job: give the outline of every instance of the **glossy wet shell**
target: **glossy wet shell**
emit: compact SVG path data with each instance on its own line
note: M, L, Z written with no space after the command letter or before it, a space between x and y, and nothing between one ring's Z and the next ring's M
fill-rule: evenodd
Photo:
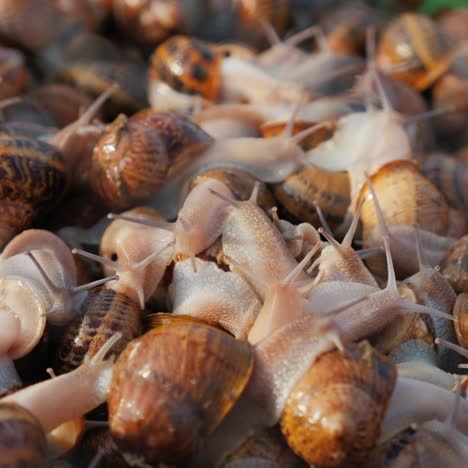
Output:
M238 341L227 334L207 325L201 325L190 320L157 327L130 343L118 359L114 369L109 398L109 418L112 435L121 450L134 452L144 457L147 463L167 462L174 463L188 459L200 447L205 436L214 430L238 399L249 379L253 366L253 356L251 346L246 342Z
M0 466L5 467L42 467L46 465L47 445L46 438L39 422L31 413L17 405L9 403L2 403L0 406Z
M150 78L161 80L177 91L192 95L198 94L210 100L216 100L222 87L221 76L222 55L215 53L208 44L198 40L181 36L174 36L157 47L151 58Z
M346 172L333 172L325 171L315 167L311 167L301 170L290 176L284 182L273 185L273 192L276 198L287 211L301 221L310 223L316 226L321 226L314 203L318 203L332 229L342 223L350 203L350 184L349 177Z
M57 203L64 191L66 183L66 177L64 164L62 156L51 146L40 141L18 136L12 137L0 136L0 213L2 221L0 228L3 245L17 232L29 226L32 220L39 210Z
M210 170L199 175L193 179L190 187L190 191L195 186L211 178L218 180L226 184L234 195L237 200L242 201L249 199L255 184L258 180L253 176L246 172L239 169L229 168L222 168ZM260 182L257 203L264 211L268 212L275 204L274 198L268 188L263 182Z
M117 355L124 349L127 343L141 334L141 312L138 304L125 295L106 288L101 287L91 291L81 307L82 315L67 326L62 332L59 344L56 363L54 370L58 373L65 373L79 367L85 357L92 358L109 338L118 332L122 333L122 337L113 348L113 353Z
M323 354L298 382L290 394L282 414L280 422L282 431L294 452L304 458L308 463L329 466L359 466L365 460L369 450L374 446L379 434L380 424L385 414L396 380L396 370L391 360L379 354L366 341L347 348L345 356L338 351Z
M468 349L468 294L465 293L458 296L454 306L453 313L457 320L454 325L458 340L461 346Z
M429 86L443 73L447 70L451 63L452 59L448 43L436 24L427 16L409 13L400 16L391 23L384 32L378 47L377 62L383 69L397 79L407 82L419 90L424 90ZM399 67L404 67L405 71L396 72ZM392 68L396 71L391 73Z
M455 290L462 292L468 292L468 234L459 239L450 246L443 258L440 265L441 267L441 271L444 276L450 283Z

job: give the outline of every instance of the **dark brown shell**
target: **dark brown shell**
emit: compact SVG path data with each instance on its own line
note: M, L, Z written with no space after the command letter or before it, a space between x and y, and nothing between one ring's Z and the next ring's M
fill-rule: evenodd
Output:
M108 400L110 428L114 439L121 450L134 453L145 459L146 463L155 463L159 462L174 463L189 459L200 447L205 437L216 428L238 399L249 379L253 366L253 353L249 343L236 340L227 334L210 326L196 323L191 320L157 327L130 343L118 359L115 366Z
M461 346L468 349L468 293L463 293L458 296L453 309L453 313L457 320L454 324L458 340Z
M150 78L164 82L177 91L189 94L198 94L209 100L216 100L222 87L221 78L221 71L222 55L215 52L207 43L191 38L183 36L174 36L157 47L151 58Z
M23 408L15 404L9 403L2 403L0 406L0 466L5 467L46 467L47 444L45 435L41 427L39 422L33 415Z
M90 291L88 296L81 306L82 315L69 324L62 332L58 348L56 363L54 368L57 373L65 373L79 367L85 357L89 358L93 357L107 340L117 332L122 333L122 337L112 349L115 354L120 353L130 341L141 334L141 312L138 304L125 295L108 288L102 287Z
M444 276L450 283L455 290L462 292L468 292L468 234L466 234L451 245L444 256L441 262L441 271Z
M0 134L0 243L1 247L18 232L27 228L40 210L51 207L58 202L65 189L66 181L65 167L62 156L51 146L41 141L18 136L10 137Z
M390 400L396 380L396 368L390 359L378 353L365 341L348 347L345 354L335 351L322 355L299 381L290 394L282 414L280 422L282 431L293 451L309 463L330 466L362 466L369 452L374 446L379 435L380 426Z
M350 184L349 177L346 172L330 172L314 167L309 167L287 177L284 182L273 185L273 192L276 198L287 211L301 221L310 223L316 226L321 226L314 203L315 202L320 206L332 230L343 223L350 201Z
M197 126L188 120L171 113L158 113L149 111L137 114L129 119L123 115L119 116L100 139L94 149L91 172L91 183L95 192L99 194L105 203L110 207L125 209L150 198L157 193L171 167L180 161L200 151L211 143L212 138Z
M400 16L390 23L384 32L380 41L377 54L377 62L382 68L384 72L389 73L395 78L407 82L419 90L424 90L429 86L443 73L448 69L453 58L448 42L434 22L427 16L411 13L407 13ZM398 71L398 67L406 69Z
M229 168L223 168L206 171L194 178L191 183L190 190L195 186L209 179L214 179L219 180L227 185L237 200L242 201L249 199L255 184L258 180L253 176L246 172L239 169ZM271 193L265 184L260 181L257 203L264 211L268 212L275 205L275 201Z

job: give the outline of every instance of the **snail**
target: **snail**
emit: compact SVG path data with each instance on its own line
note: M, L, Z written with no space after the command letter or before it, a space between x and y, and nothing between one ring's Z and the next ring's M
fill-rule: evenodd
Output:
M435 22L428 17L421 14L406 13L398 17L386 27L379 44L376 58L379 66L385 73L410 84L419 90L423 90L430 86L437 78L449 68L453 58L453 54L448 45L448 41L443 35Z
M465 212L468 207L468 168L458 162L456 158L447 156L434 154L424 158L420 165L420 172L442 192L451 206Z
M47 454L47 442L44 432L36 418L27 410L16 404L2 402L0 405L0 465L7 466L45 466Z
M169 85L177 91L189 94L198 94L211 101L222 100L246 101L260 103L292 103L297 101L305 91L301 87L290 82L273 78L259 68L247 62L231 57L223 57L212 50L209 45L198 40L181 36L174 36L167 40L156 49L151 58L150 81L162 81Z
M141 326L140 311L138 304L123 294L119 293L107 287L97 289L87 296L81 307L81 315L65 327L60 338L54 369L60 374L70 371L80 366L83 360L92 358L106 341L118 330L121 334L121 338L114 348L114 352L117 356L125 347L127 343L141 334Z
M248 343L236 340L224 332L202 323L179 319L152 329L140 338L131 342L117 360L111 384L108 403L110 430L115 441L124 454L130 451L129 459L154 463L158 462L175 463L186 460L201 446L203 438L216 427L238 398L251 374L253 365L253 353ZM181 353L161 353L161 349L178 349ZM184 434L184 442L180 440L180 434ZM207 380L207 374L214 377ZM210 405L204 405L208 400Z
M456 9L444 11L437 18L437 23L440 29L447 39L450 44L457 45L468 39L468 35L464 26L465 21L468 17L468 13L466 9L460 8L462 9Z
M120 333L115 333L111 338L107 340L97 353L90 359L85 360L81 366L70 372L54 378L29 386L6 397L0 398L0 403L14 403L21 406L33 414L39 422L44 432L48 432L63 423L88 412L106 401L110 381L113 369L113 359L104 360L105 356L120 338Z
M385 415L396 381L396 369L391 360L377 353L366 341L347 347L345 356L337 351L322 354L296 384L290 394L282 413L280 421L282 431L290 447L299 455L309 463L324 466L340 466L363 463L367 459L379 436L380 425Z
M166 268L172 257L172 233L162 230L141 225L131 224L123 220L114 220L104 231L102 235L98 235L99 250L102 257L96 259L102 263L106 275L115 271L119 271L119 281L111 283L108 286L118 293L126 294L135 301L139 302L141 309L154 292L163 275ZM137 208L123 213L123 215L145 220L162 220L161 216L155 211L149 208Z
M209 324L220 327L234 335L238 339L245 339L258 313L258 298L247 283L238 274L223 271L213 263L195 259L195 271L188 261L177 262L174 267L172 281L169 290L169 296L172 303L172 313L178 315L188 315L200 319Z
M464 222L460 214L449 209L441 193L426 179L422 176L411 162L393 162L382 167L372 178L368 178L367 186L361 192L361 196L366 196L370 191L373 200L365 202L361 214L363 225L363 236L366 246L382 246L381 235L388 235L398 275L404 277L416 273L420 267L414 254L416 240L414 226L419 234L422 250L425 254L427 264L433 267L439 263L446 250L464 230ZM381 258L368 262L369 269L380 273L382 269ZM394 193L400 193L399 197L395 198ZM411 193L409 199L404 198Z

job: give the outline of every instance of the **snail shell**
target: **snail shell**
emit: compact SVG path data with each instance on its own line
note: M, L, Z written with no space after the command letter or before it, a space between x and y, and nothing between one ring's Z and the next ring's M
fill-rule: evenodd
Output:
M442 273L456 291L468 292L468 234L459 239L450 246L447 251L440 264Z
M167 40L156 49L151 58L150 78L165 82L177 91L189 94L198 94L212 101L218 98L221 88L221 71L222 55L215 52L206 42L182 36L175 36Z
M0 134L0 171L2 175L0 182L0 247L4 246L17 232L27 228L40 210L49 207L59 199L65 188L66 176L63 158L53 147L41 141L19 136L10 137Z
M287 211L301 221L310 223L315 226L320 226L315 203L319 204L332 230L343 223L346 214L350 203L350 184L349 177L346 172L333 172L320 169L316 167L310 167L299 171L286 178L284 182L273 185L273 192L276 198Z
M92 358L109 338L117 332L122 332L122 337L114 347L113 352L119 354L131 340L140 335L141 329L140 309L138 304L125 295L104 287L92 290L81 306L82 315L69 324L62 332L58 347L55 370L59 373L68 372L80 366L84 358Z
M3 99L21 94L26 88L30 79L30 75L26 64L26 60L23 54L17 50L8 48L0 47L0 75L1 79L0 86L0 99Z
M175 322L154 328L141 337L131 342L117 360L114 370L108 402L110 428L114 439L121 450L134 452L144 458L146 463L166 462L173 463L189 459L193 453L199 449L205 436L214 430L235 403L248 381L253 367L253 353L248 343L235 340L226 333L207 325L200 324L192 320L184 321L179 319Z
M209 179L215 179L220 181L227 185L237 200L245 200L249 198L254 187L255 183L259 183L257 203L267 213L275 204L274 199L265 183L260 182L253 176L243 170L232 168L222 168L217 169L209 170L200 174L193 179L190 186L190 191L195 186Z
M396 381L396 369L390 360L376 352L366 341L348 347L345 354L335 351L323 354L297 383L289 396L280 420L281 429L290 447L309 463L330 466L348 466L364 462L369 452L374 446L379 435L380 424L386 412Z
M458 340L461 346L468 349L468 293L463 293L458 296L453 309L453 314L457 320L455 323L455 331L457 335Z
M110 126L108 130L100 139L95 147L92 160L91 184L93 188L109 206L123 209L149 198L155 194L176 164L200 151L211 143L211 137L190 121L174 114L148 111L137 114L130 118L120 115Z
M442 155L434 155L424 158L420 166L420 172L443 193L450 205L466 213L468 210L468 167L458 162L456 158Z
M378 47L377 62L384 72L389 73L395 78L407 82L419 90L423 90L430 86L437 78L449 68L453 57L449 50L448 43L436 24L427 16L411 13L407 13L400 16L390 23L384 32Z
M47 443L45 435L39 422L30 412L18 405L11 403L0 403L0 466L5 467L40 467L45 466L47 451Z

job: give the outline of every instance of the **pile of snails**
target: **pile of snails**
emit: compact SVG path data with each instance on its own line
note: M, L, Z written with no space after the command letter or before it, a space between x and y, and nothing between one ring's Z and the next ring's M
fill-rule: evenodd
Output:
M464 467L468 454L468 61L467 9L451 10L432 17L413 11L384 13L367 2L145 0L0 0L0 466L57 467L371 467Z

